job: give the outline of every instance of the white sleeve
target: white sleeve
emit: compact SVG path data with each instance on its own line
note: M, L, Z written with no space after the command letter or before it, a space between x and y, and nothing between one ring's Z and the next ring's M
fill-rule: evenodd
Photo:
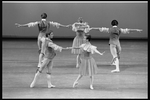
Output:
M49 41L48 46L53 48L53 49L61 52L62 51L62 47L59 46L51 42L50 43Z
M90 28L87 28L83 31L86 33L88 33L90 30Z
M127 29L124 29L120 28L121 32L122 33L127 34L125 33L129 33L129 29L125 28Z
M103 32L108 32L109 34L109 28L103 27L98 29L100 30L98 31Z
M76 23L75 23L73 24L72 25L72 31L75 31L76 33L77 29L75 26Z
M59 26L61 24L56 22L51 21L49 23L54 26Z
M31 22L27 24L29 28L30 27L33 27L37 25L38 24L37 20L36 22Z
M84 32L87 33L91 30L89 25L85 25L88 27L86 28L85 28Z

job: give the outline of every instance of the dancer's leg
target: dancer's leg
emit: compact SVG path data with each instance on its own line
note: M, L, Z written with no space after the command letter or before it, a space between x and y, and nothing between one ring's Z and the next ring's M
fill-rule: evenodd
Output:
M80 75L80 73L75 81L74 80L73 88L77 85L79 80L81 79L83 75Z
M41 64L40 68L38 68L36 73L35 74L34 78L31 84L30 85L31 88L34 87L35 84L39 76L42 72L45 66L48 64L47 59L44 59L42 65Z
M117 54L118 59L120 59L121 49L121 48L120 44L116 46Z
M112 55L114 60L114 64L116 67L116 69L111 71L112 72L119 72L119 61L116 49L116 46L111 44L110 45L110 51Z
M81 63L81 54L78 54L76 58L76 68L78 68L80 63Z
M38 37L37 46L38 44L38 49L41 50L42 40L41 42L41 37Z
M39 59L38 66L36 67L40 67L41 66L44 55L45 54L41 53L39 55Z
M47 78L48 88L52 88L56 86L52 85L51 80L51 73L53 65L53 62L51 61L50 60L47 66L48 71L47 72Z
M37 45L38 43L39 53L39 59L38 66L36 67L40 67L42 62L42 60L44 56L44 55L45 54L41 53L41 49L42 43L40 36L38 39Z
M90 76L90 89L95 89L93 87L93 83L94 77L92 76Z
M37 72L36 72L33 80L31 84L30 83L30 88L33 88L34 87L36 82L38 78L41 73L41 71L37 70Z

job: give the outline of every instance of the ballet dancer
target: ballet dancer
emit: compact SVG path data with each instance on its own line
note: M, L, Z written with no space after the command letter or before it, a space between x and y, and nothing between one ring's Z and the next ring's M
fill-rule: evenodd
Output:
M86 75L90 76L90 89L94 89L93 86L94 74L98 73L97 72L97 65L94 59L91 55L92 54L97 53L101 55L103 55L104 51L103 53L101 53L96 49L98 48L90 43L91 37L92 36L88 34L87 33L84 37L85 42L78 47L67 47L67 49L80 49L82 51L81 56L80 62L79 65L79 74L73 85L73 88L78 85L78 81L83 77L81 76L88 76Z
M87 22L83 22L83 18L81 17L79 17L78 20L79 21L72 24L67 25L67 27L72 27L72 31L76 32L76 35L74 39L73 40L72 47L79 47L81 44L85 43L84 38L85 34L89 32L92 28L91 29ZM81 50L79 49L75 49L73 48L71 51L72 54L77 54L76 61L76 67L78 67L80 62L79 63L80 59L79 61L81 54Z
M32 22L25 24L20 24L16 23L14 24L18 26L16 27L34 27L38 25L39 32L37 44L38 44L39 54L39 62L37 67L39 67L41 64L42 59L44 55L40 53L41 49L41 46L43 39L40 38L45 37L46 31L47 33L50 29L50 27L51 25L57 27L57 28L62 27L68 27L65 25L63 25L57 22L49 21L45 20L47 19L47 14L46 13L42 13L41 16L41 21Z
M143 30L139 29L134 29L124 28L126 29L120 28L118 26L118 21L116 20L112 20L111 23L112 27L110 28L103 27L101 28L96 28L99 29L100 32L105 32L109 33L110 37L109 35L109 41L110 51L113 57L112 62L111 60L111 65L115 65L116 67L116 69L111 71L112 72L120 72L119 66L119 62L121 50L121 47L119 39L121 33L125 34L129 34L131 32L140 32Z
M42 72L45 67L47 67L48 71L47 69L47 78L48 88L52 88L56 86L54 85L52 85L51 80L51 76L53 65L53 60L56 55L56 51L55 53L56 50L60 52L64 49L67 49L65 48L64 48L53 43L53 41L51 40L53 37L54 36L53 31L49 31L51 32L46 33L44 41L42 42L41 53L44 55L41 66L38 68L36 72L33 80L31 84L30 83L30 88L33 88L34 87L37 80L39 76Z

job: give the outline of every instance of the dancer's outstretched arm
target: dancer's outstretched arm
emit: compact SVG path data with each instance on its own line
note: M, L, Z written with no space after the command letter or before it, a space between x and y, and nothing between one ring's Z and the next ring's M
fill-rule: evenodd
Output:
M69 25L63 25L61 24L58 26L63 27L69 27Z
M69 27L71 25L65 25L55 22L53 23L57 28L62 27Z
M103 27L89 27L89 30L95 29L93 30L99 30L101 32L109 32L109 28Z
M18 27L33 27L37 25L39 23L37 22L32 22L25 24L20 24L16 23L14 24Z
M125 34L128 33L133 32L137 32L135 31L140 32L143 30L139 29L134 29L124 28L126 29L120 28L121 32ZM103 27L101 28L99 28L100 33L101 32L105 32L109 33L109 28ZM99 29L97 28L91 28L94 29Z
M96 49L94 50L96 54L97 53L101 55L102 55L106 52L105 51L101 53L101 52Z
M80 47L66 47L66 49L80 49Z
M132 29L124 28L126 29L120 28L121 32L125 34L127 33L134 32L141 32L143 30L139 29Z
M49 41L48 46L53 48L53 49L61 52L63 48L64 49L67 49L65 48L64 48L53 43L54 42L50 42Z

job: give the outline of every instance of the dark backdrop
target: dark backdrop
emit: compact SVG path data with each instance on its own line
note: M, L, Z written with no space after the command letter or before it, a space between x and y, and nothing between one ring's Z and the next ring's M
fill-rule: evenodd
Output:
M110 22L114 19L118 20L119 22L119 27L124 28L136 28L143 29L143 33L134 32L136 33L126 34L128 35L123 34L122 33L121 38L143 38L147 39L148 37L148 33L147 28L148 24L148 3L146 2L142 3L134 2L107 2L85 2L87 1L81 2L60 2L28 2L23 2L19 1L21 2L3 2L2 5L2 36L5 37L35 37L35 39L38 35L38 27L29 28L27 27L16 28L15 23L25 24L31 22L37 21L41 19L40 15L44 12L48 14L48 16L47 20L58 22L65 25L75 23L73 22L77 21L78 17L83 17L84 21L88 22L91 27L111 27L111 26ZM58 29L54 27L52 27L53 32L54 30L55 37L67 37L71 38L75 36L75 33L70 29L72 28L60 28ZM89 32L91 33L93 38L108 38L108 34L106 33L100 33L99 31L93 30Z

